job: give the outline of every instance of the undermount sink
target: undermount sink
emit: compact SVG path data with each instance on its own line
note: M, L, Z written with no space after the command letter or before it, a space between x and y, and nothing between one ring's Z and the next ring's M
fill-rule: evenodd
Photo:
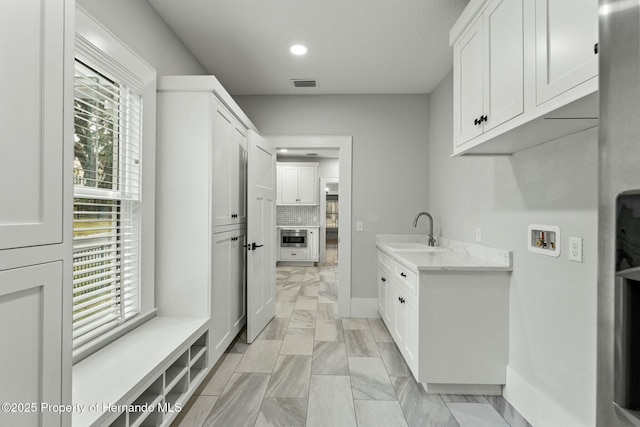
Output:
M450 249L439 247L432 247L422 243L412 242L398 242L396 243L387 243L385 244L389 249L394 251L415 252L434 252L447 251Z

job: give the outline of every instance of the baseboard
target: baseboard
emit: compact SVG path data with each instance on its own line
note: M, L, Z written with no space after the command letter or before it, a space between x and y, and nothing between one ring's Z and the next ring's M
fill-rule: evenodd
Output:
M504 398L532 425L536 427L586 427L595 425L595 411L592 405L585 405L585 407L590 407L593 412L591 416L593 422L589 423L578 419L555 401L543 393L515 371L507 366L506 383L503 394Z
M356 318L376 318L380 317L377 310L377 298L351 298L351 312L350 316Z

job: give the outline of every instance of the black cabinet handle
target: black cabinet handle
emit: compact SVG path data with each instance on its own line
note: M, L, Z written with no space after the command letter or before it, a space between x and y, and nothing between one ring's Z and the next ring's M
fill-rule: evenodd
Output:
M382 277L381 280L382 282L386 282L386 278Z
M405 299L401 297L398 297L400 303L404 304L405 303Z
M476 126L480 124L482 122L478 119L474 119L474 125Z
M401 276L406 278L407 277L405 273L401 272L400 274Z
M486 115L482 115L484 116L481 116L480 121L480 123L485 122L489 121L488 120L488 117Z
M595 43L594 46L594 54L598 54L599 52L599 43Z
M255 250L256 249L265 246L263 245L257 245L255 242L251 244L251 250Z

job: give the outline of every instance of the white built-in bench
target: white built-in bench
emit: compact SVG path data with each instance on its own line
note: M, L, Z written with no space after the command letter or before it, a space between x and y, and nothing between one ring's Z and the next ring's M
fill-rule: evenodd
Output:
M87 358L74 365L73 374L72 402L77 408L84 404L84 412L74 411L72 418L72 427L107 426L135 427L140 425L159 426L168 426L178 413L177 409L184 405L209 372L208 355L208 318L180 317L155 317ZM123 405L136 405L135 411L130 411Z

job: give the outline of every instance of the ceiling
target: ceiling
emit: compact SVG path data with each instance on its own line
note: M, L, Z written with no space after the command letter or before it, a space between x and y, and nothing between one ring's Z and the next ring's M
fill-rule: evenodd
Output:
M469 0L160 0L147 0L156 10L208 72L216 76L232 95L317 94L407 94L431 92L452 67L452 52L448 42L449 30ZM290 79L318 79L318 88L294 88ZM305 56L295 57L288 51L292 44L305 44L309 50Z

